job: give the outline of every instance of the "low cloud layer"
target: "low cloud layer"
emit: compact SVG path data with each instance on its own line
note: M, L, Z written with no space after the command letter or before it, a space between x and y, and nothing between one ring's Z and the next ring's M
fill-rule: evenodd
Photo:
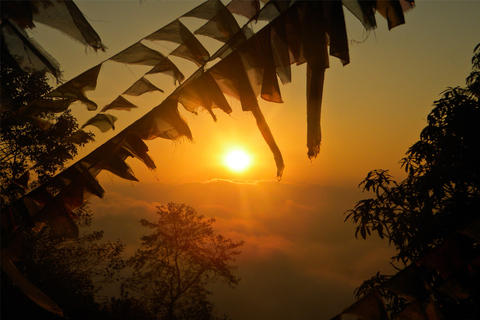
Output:
M193 207L199 213L216 219L214 227L217 232L236 241L243 240L242 254L237 259L238 268L237 273L241 280L237 289L231 289L221 283L212 284L213 300L220 315L225 313L234 320L249 319L330 319L354 301L353 289L379 270L388 270L389 258L393 253L386 242L375 239L367 240L356 240L354 236L354 226L350 221L344 222L344 212L354 206L357 201L365 197L356 187L346 188L312 185L298 185L274 182L241 183L217 180L204 183L190 183L174 185L157 183L132 185L127 183L115 183L107 188L106 200L94 199L91 206L94 214L94 228L105 230L106 239L119 239L127 244L127 255L135 252L140 236L150 231L140 226L139 220L143 218L155 220L156 206L172 202L183 203Z

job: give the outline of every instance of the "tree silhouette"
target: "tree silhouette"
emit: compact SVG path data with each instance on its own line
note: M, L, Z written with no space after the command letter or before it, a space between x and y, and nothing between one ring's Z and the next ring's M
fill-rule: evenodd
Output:
M360 185L366 191L373 191L375 197L359 201L353 209L346 212L346 220L351 220L357 224L355 235L365 239L374 232L382 239L386 238L398 250L392 260L406 264L415 262L430 250L441 244L457 232L480 217L480 149L478 145L480 134L478 127L480 120L480 44L474 50L472 71L466 82L467 86L447 89L428 116L428 126L421 131L420 140L410 148L401 162L407 173L407 177L401 182L397 182L389 175L388 170L372 170ZM480 316L478 293L477 289L476 297L462 303L437 295L445 315L457 319ZM356 290L358 297L385 283L390 277L378 273L371 279L366 281ZM397 312L403 303L395 294L382 292L394 302L389 306ZM456 240L474 248L473 240L463 235L456 235ZM430 283L433 287L443 279L430 274Z
M207 299L211 293L206 288L207 283L220 279L232 287L240 280L232 273L236 267L230 264L239 253L238 249L244 243L233 241L213 232L212 225L215 219L206 219L192 208L183 204L170 203L166 206L160 206L157 213L159 217L157 222L151 222L144 219L140 221L144 227L155 230L152 234L143 236L141 246L127 263L135 269L132 275L125 283L125 288L131 291L133 297L145 301L148 308L157 319L214 319L214 305Z
M125 266L121 255L125 246L120 241L114 242L102 242L103 231L84 232L76 239L66 239L56 236L50 227L46 226L38 232L29 232L24 235L22 243L23 249L17 266L28 279L58 304L63 311L64 315L71 319L83 319L92 318L98 313L99 306L95 299L104 284L114 281L119 271ZM38 317L42 319L61 319L57 316L38 307L19 290L2 271L1 294L2 305L1 312L2 318L9 319L30 319ZM77 211L77 223L81 228L90 226L92 218L88 208L83 207Z
M46 181L56 173L64 168L65 163L76 155L78 145L82 145L89 140L93 138L93 134L87 134L80 140L75 140L74 133L77 132L78 126L76 119L71 115L70 110L66 110L58 115L50 112L43 112L40 108L33 112L28 111L30 102L38 98L37 104L52 102L49 98L41 97L52 89L48 83L45 75L28 73L8 66L2 62L0 79L2 91L1 99L2 115L0 130L0 182L2 186L1 191L3 206L7 205L15 200L31 188ZM35 179L29 175L36 175ZM30 179L34 184L29 184Z

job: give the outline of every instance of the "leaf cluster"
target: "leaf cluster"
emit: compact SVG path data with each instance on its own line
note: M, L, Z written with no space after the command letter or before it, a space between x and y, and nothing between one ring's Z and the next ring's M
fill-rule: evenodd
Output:
M401 163L407 174L406 179L397 183L386 170L372 170L360 185L365 192L374 192L374 197L359 201L353 209L346 212L346 220L351 220L357 224L356 236L360 235L364 240L374 232L382 239L386 237L397 249L397 253L392 259L405 263L415 260L425 251L437 245L449 236L479 216L480 204L480 149L478 145L480 134L478 127L480 120L479 87L480 49L478 45L473 60L474 65L472 73L467 79L467 88L451 88L445 91L428 116L428 124L421 133L420 140L410 147Z

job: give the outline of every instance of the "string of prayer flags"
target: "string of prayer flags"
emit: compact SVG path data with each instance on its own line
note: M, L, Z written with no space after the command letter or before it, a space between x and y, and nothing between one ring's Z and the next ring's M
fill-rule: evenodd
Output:
M403 12L413 6L413 1L353 0L333 1L284 1L234 0L225 6L221 0L208 0L180 17L206 20L204 24L192 32L178 19L111 57L108 61L132 65L152 67L146 73L134 79L128 89L115 95L115 99L82 126L96 125L103 133L114 128L116 117L105 112L112 110L130 110L138 107L122 95L137 97L149 92L164 91L148 80L160 74L170 75L177 88L143 116L91 153L41 186L26 194L6 210L1 210L2 228L2 239L14 239L6 244L17 241L18 230L39 226L47 222L58 235L74 237L79 233L72 218L72 211L83 203L91 194L102 198L104 191L95 177L102 171L106 170L127 180L137 181L131 169L125 161L130 156L141 160L153 171L155 164L148 154L148 148L144 141L160 137L166 139L193 138L190 129L178 111L179 103L188 111L195 112L198 107L204 108L216 119L212 109L218 108L227 113L233 112L225 96L239 100L243 111L251 112L263 137L274 156L278 180L282 177L284 166L283 158L258 103L259 96L268 101L280 103L282 98L277 77L285 84L291 81L291 65L307 63L307 136L308 156L313 159L319 153L321 140L320 121L324 74L329 65L329 55L339 58L344 66L349 62L348 43L342 5L355 14L368 30L376 27L375 11L384 16L390 29L404 22ZM21 29L34 27L34 20L58 28L71 37L96 49L105 48L71 0L57 1L33 1L34 6L43 6L38 9L39 18L33 11L16 14L11 9L2 27L2 59L29 71L48 71L58 77L60 73L57 63ZM97 103L87 97L86 91L96 90L102 62L57 88L45 97L52 99L37 100L23 110L25 116L34 116L42 112L63 112L75 101L82 102L90 111L97 110ZM343 312L374 320L387 319L382 299L373 293L361 299ZM199 67L184 83L185 75L168 56L179 57L193 62ZM210 54L197 36L209 37L224 43L219 50ZM168 41L179 45L166 56L153 48L157 41ZM53 304L39 293L29 295L32 299L48 310L59 313ZM92 138L85 131L79 130L73 140L80 144ZM410 287L400 289L393 280L389 285L414 299ZM234 15L246 17L249 21L240 27ZM12 278L22 284L23 279L10 269ZM9 6L12 2L2 2L2 11ZM25 284L25 291L36 291Z
M321 140L320 123L321 104L325 69L329 64L327 50L330 46L330 55L338 57L345 65L349 60L343 11L338 1L306 2L273 1L267 2L261 8L258 0L244 1L233 1L226 6L219 0L209 0L182 16L208 20L205 24L193 33L178 19L108 59L108 61L153 67L146 74L166 73L172 75L174 82L180 84L179 88L150 112L126 129L122 136L134 136L141 140L159 137L177 139L183 136L192 139L190 130L178 111L178 102L193 113L198 106L204 108L215 118L212 109L217 107L229 114L232 110L224 95L229 95L240 101L243 110L252 112L263 136L273 153L277 168L277 178L281 177L284 165L280 151L258 105L257 97L274 102L282 102L277 75L284 84L291 81L290 65L307 62L307 134L308 156L315 157L318 153ZM54 99L31 104L26 110L32 115L45 111L63 111L75 100L82 102L91 110L97 109L97 104L86 96L86 91L96 89L101 63L57 88L46 96ZM95 125L102 131L113 129L116 117L104 112L110 110L129 110L138 107L121 95L139 96L147 92L164 91L142 76L98 114L83 125ZM385 16L391 27L403 23L403 11L411 7L412 3L403 1L401 5L379 1L342 1L343 5L354 11L367 26L375 27L372 13L378 11ZM142 40L155 41L169 41L180 45L169 54L191 60L200 66L196 74L181 86L185 76L167 56L143 44ZM143 150L141 154L132 148L126 153L119 152L111 163L102 166L133 180L133 175L122 163L127 154L138 158L154 169L153 160ZM209 53L193 34L200 34L212 37L226 44L209 59ZM250 19L241 29L231 13L242 15ZM267 21L266 27L255 33L250 26L257 20ZM81 129L75 139L80 143L90 139ZM205 70L205 62L211 62L213 58L220 58L220 62Z
M325 69L329 66L327 50L330 46L330 55L338 57L346 65L349 61L345 24L342 7L338 1L281 3L274 1L260 9L258 1L252 1L242 4L234 2L226 6L219 0L209 0L182 16L209 20L192 34L178 19L141 40L158 41L169 41L180 45L169 54L185 58L203 66L209 57L208 52L194 35L205 35L226 43L226 48L220 56L222 60L205 73L211 75L222 93L209 94L204 85L200 94L200 85L193 81L178 90L174 97L165 100L164 108L159 108L148 116L157 115L149 120L141 120L150 129L140 130L137 124L134 131L146 138L162 137L173 139L183 136L191 137L190 130L173 106L177 107L179 102L188 110L192 112L199 106L205 108L216 119L211 109L216 105L228 113L231 109L222 94L230 95L241 101L243 111L252 111L257 121L258 126L272 151L277 165L277 175L280 179L284 166L280 151L267 125L256 100L259 95L267 101L282 102L277 76L285 83L290 81L290 64L307 62L307 138L308 154L310 158L316 157L320 148L321 137L320 120L324 75ZM122 63L144 65L154 67L145 74L170 73L176 82L180 83L184 80L184 76L177 66L161 53L143 44L139 41L108 60ZM245 28L240 28L231 12L269 21L270 25L258 32L245 37ZM369 7L365 6L360 8L365 14L375 9L384 14L392 27L401 23L399 16L403 15L403 11L388 12L393 8L401 8L401 5L376 4ZM134 96L153 91L162 91L143 77L123 93ZM129 110L137 106L120 96L115 100L101 110ZM112 121L101 114L96 118L92 118L91 123L100 125L102 131L114 126ZM235 48L244 48L240 52ZM264 53L259 57L258 52ZM283 23L283 27L278 22Z
M348 45L342 6L339 1L306 2L270 1L261 8L259 1L234 1L226 6L219 0L208 0L182 16L208 20L193 33L178 19L108 59L115 62L153 67L144 75L170 74L176 83L181 84L185 77L175 64L163 54L145 45L140 41L169 41L180 45L168 55L185 58L198 64L200 73L208 73L217 84L209 88L193 83L181 93L174 93L178 102L191 112L198 106L205 108L216 119L211 108L216 106L228 113L232 110L222 95L230 95L239 100L244 111L255 111L257 122L272 151L277 164L277 175L283 171L283 160L256 102L257 96L271 102L282 102L277 76L284 84L291 81L290 64L307 62L307 138L308 156L313 159L319 154L321 139L320 123L324 73L329 64L327 51L330 47L330 55L338 57L344 65L349 62ZM96 103L85 96L85 91L95 89L101 64L56 89L48 96L60 98L52 108L61 110L69 105L74 99L83 102L91 111L97 108ZM384 15L392 27L402 23L404 5L390 4L383 1L370 1L370 4L358 4L356 9L361 11L363 16L369 16L377 10ZM169 124L177 123L183 128L159 129L164 123L152 120L144 122L156 123L156 137L179 137L185 134L191 135L184 122L171 112ZM122 94L138 96L147 92L164 91L142 76ZM205 35L226 43L223 47L211 57L195 35ZM111 110L129 110L138 107L120 95L103 109L102 113ZM114 119L101 113L88 122L97 125L103 132L114 127ZM258 19L269 22L265 27L255 34L249 25ZM251 20L240 28L232 13L243 15ZM215 58L223 59L208 70L203 70L206 63ZM222 61L234 61L234 73L221 65ZM353 1L344 1L343 6L353 6ZM40 107L31 107L34 112ZM151 136L143 132L141 136Z

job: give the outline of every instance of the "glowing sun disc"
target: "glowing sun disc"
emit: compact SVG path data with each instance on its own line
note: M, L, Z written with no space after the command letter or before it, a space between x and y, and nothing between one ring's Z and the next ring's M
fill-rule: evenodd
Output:
M224 161L227 167L233 171L239 172L244 170L248 168L251 162L251 159L249 155L243 151L239 150L233 150L226 155Z

